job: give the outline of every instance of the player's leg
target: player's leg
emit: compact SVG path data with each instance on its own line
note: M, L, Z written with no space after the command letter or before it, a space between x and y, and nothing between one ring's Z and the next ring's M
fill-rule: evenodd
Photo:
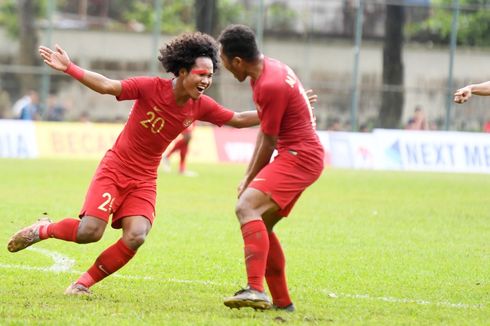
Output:
M278 210L280 208L266 194L253 188L247 188L242 194L239 199L236 206L236 214L240 222L242 235L244 243L244 252L248 287L239 291L232 297L225 298L224 303L230 308L251 307L257 309L269 309L271 306L270 299L265 295L263 282L264 280L267 261L267 257L269 250L269 240L266 227L261 217L265 212Z
M291 312L295 309L289 295L286 278L285 267L286 263L285 256L278 238L273 231L273 228L283 217L275 212L270 213L263 214L263 220L268 230L269 242L269 249L265 275L266 281L273 300L273 307L277 309L284 310Z
M128 263L133 257L138 249L144 242L147 235L151 228L151 223L146 217L140 216L129 216L121 219L121 223L123 231L122 238L102 252L97 258L92 266L73 284L68 287L64 294L80 294L91 293L88 289L96 283L120 269Z
M180 156L179 169L179 173L184 174L186 171L186 162L189 146L189 145L191 138L191 133L189 132L185 132L183 133L182 134L182 143L180 147Z
M98 241L102 237L107 223L99 218L88 216L84 216L81 220L73 218L66 218L54 223L46 217L42 217L36 223L21 230L14 234L9 241L8 246L8 250L12 252L16 252L24 249L42 240L52 238L84 244Z
M98 241L103 235L110 213L116 208L118 204L115 200L119 196L114 177L107 171L101 172L99 167L88 189L83 207L79 215L83 219L66 218L54 223L46 217L41 218L38 222L19 231L13 235L8 244L8 251L15 252L24 249L29 246L42 240L53 238L80 243L88 243Z

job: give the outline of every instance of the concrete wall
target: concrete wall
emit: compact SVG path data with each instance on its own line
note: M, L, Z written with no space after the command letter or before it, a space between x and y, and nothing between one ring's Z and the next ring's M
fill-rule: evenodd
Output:
M325 127L327 118L337 117L344 121L349 120L351 79L354 56L353 42L326 39L318 40L280 39L265 38L262 52L287 63L298 73L306 87L313 87L321 97L317 110L321 126ZM150 60L156 60L158 53L153 53L152 37L148 34L67 30L54 30L52 37L53 43L57 43L67 50L71 57L82 66L90 69L97 62L117 62L127 71L98 70L113 78L122 78L126 76L145 74L147 71L128 71L127 67L137 63L149 65ZM431 120L444 118L449 60L449 48L405 45L403 57L405 68L405 104L403 121L407 120L416 105L422 105ZM378 42L364 42L360 53L360 81L362 89L360 108L360 123L375 117L380 104L382 71L382 44ZM75 83L68 79L60 91L60 97L72 101L71 119L82 111L91 111L93 117L99 118L112 117L124 117L131 103L116 104L113 98L96 94ZM490 49L457 49L454 70L454 89L466 83L490 79L486 67ZM241 110L252 107L251 95L248 83L238 84L227 71L223 71L215 77L214 95L227 106ZM490 105L490 99L485 100L476 99L463 107L458 107L453 111L457 126L463 122L477 128L480 122L490 118L490 110L485 109ZM0 29L0 57L14 56L19 45L6 37L4 32ZM159 44L163 44L172 37L163 35L159 40Z

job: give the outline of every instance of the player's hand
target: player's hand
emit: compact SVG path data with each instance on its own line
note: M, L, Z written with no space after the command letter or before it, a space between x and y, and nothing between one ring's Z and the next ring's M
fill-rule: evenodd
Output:
M237 188L237 198L241 198L240 197L248 185L249 181L248 183L246 176L240 183Z
M314 93L315 92L311 89L309 89L305 91L305 92L310 103L310 107L311 106L313 107L315 103L316 103L318 99L318 95Z
M71 61L68 55L59 45L55 45L55 51L49 48L44 46L39 46L39 53L45 63L53 69L61 71L65 71L68 67Z
M472 91L470 86L466 86L462 88L457 90L454 94L454 102L457 103L461 104L464 103L469 100L469 99L472 95Z

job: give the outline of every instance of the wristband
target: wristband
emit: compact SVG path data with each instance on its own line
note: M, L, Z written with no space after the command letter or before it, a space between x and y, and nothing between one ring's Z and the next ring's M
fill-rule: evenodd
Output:
M78 80L81 80L84 76L85 71L74 63L70 62L67 68L64 72L69 75Z

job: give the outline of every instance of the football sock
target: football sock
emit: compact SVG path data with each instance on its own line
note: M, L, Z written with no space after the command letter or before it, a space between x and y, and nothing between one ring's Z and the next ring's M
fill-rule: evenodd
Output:
M281 246L279 240L275 234L272 232L268 234L269 238L269 250L268 255L265 275L269 290L271 294L274 304L279 307L286 307L292 303L289 294L287 286L285 270L285 257Z
M76 238L78 229L80 223L79 219L70 218L66 218L55 223L47 224L49 225L44 225L39 228L39 238L41 239L54 238L63 240L68 241L76 242Z
M122 239L119 239L116 243L109 247L99 255L95 262L76 282L83 285L88 288L121 268L135 255L136 251L132 250L124 243Z
M187 145L187 144L186 140L182 139L181 139L175 143L173 147L169 152L167 155L167 157L169 157L175 152L179 150L181 150L182 147Z
M184 146L181 147L180 153L180 157L179 170L181 173L185 172L186 168L186 159L188 151L188 142L185 142Z
M269 250L269 239L265 225L261 219L259 220L254 220L243 225L242 224L241 230L244 241L244 247L245 261L248 281L248 285L252 288L259 291L264 291L263 280L264 280L267 258L267 254Z

